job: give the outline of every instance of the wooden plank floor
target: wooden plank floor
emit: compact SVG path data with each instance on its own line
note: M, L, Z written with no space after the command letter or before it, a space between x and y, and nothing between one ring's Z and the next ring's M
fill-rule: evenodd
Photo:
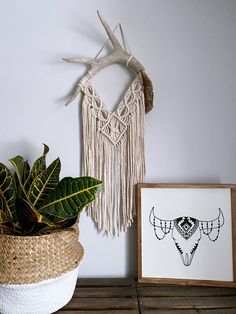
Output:
M236 288L231 288L180 286L167 286L144 284L140 284L131 279L79 279L72 300L62 309L55 313L60 314L138 314L140 313L145 314L200 314L236 314Z

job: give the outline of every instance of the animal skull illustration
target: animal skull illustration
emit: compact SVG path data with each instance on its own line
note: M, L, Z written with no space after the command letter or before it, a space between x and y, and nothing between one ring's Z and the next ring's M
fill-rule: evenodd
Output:
M166 235L170 233L177 249L181 257L182 261L185 266L189 266L191 263L202 236L202 234L208 236L209 240L214 242L218 239L220 230L224 223L224 217L222 212L220 208L218 217L213 220L206 221L202 221L192 217L185 216L177 218L173 220L166 220L158 218L154 213L154 206L150 212L149 219L150 222L153 226L155 235L158 240L162 240Z

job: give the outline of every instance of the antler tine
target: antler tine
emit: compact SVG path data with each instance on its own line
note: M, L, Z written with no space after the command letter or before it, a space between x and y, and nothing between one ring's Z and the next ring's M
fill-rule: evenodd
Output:
M98 10L97 13L101 22L104 27L109 38L113 46L114 50L118 50L123 51L123 49L118 40L115 36L111 29L105 20L100 14Z
M62 58L64 61L78 63L90 64L91 65L95 63L95 59L93 58L77 57L73 57L75 58Z
M79 86L77 86L75 90L71 96L70 96L65 105L66 106L67 106L78 96L81 91L81 87Z
M64 58L62 59L68 62L87 64L90 65L90 68L86 75L82 78L90 78L101 69L105 66L116 62L125 64L129 58L129 54L123 49L118 40L109 26L102 16L100 14L98 10L97 12L100 20L105 29L108 36L112 44L114 51L111 53L103 57L97 58L74 57L72 58ZM70 104L77 96L81 90L80 86L77 86L73 93L67 101L66 106ZM136 71L138 70L136 68L142 69L142 67L137 60L133 57L130 63L131 67Z

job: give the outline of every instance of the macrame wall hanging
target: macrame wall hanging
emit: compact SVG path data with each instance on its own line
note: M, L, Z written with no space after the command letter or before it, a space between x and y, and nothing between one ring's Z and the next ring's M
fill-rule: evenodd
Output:
M98 13L99 17L113 46L113 52L103 57L97 58L84 58L80 57L63 59L69 62L84 63L90 65L90 69L77 85L67 104L71 103L81 91L83 94L82 111L83 146L82 169L83 175L95 177L104 181L104 189L99 198L88 207L87 211L97 225L98 229L113 236L125 231L131 224L136 213L134 189L135 184L143 181L145 173L144 142L144 118L145 114L152 110L153 102L153 90L152 83L147 74L144 68L139 62L131 53L124 50L103 17ZM125 93L118 106L111 113L108 109L91 83L91 78L100 70L105 67L115 63L123 64L133 70L137 75Z

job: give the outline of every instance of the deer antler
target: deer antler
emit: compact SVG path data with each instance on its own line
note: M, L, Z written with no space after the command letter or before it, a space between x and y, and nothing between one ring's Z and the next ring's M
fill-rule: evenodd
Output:
M98 71L106 66L116 63L120 63L125 64L130 66L134 71L138 73L145 68L140 64L136 58L131 55L124 50L121 46L118 40L107 23L104 19L100 14L98 10L97 13L101 22L104 27L113 47L113 52L106 56L98 58L87 58L83 57L67 58L62 59L68 62L87 64L90 65L90 69L82 79L90 78L98 72ZM70 104L77 96L81 91L80 85L79 87L78 83L73 93L70 97L66 103L66 105Z

